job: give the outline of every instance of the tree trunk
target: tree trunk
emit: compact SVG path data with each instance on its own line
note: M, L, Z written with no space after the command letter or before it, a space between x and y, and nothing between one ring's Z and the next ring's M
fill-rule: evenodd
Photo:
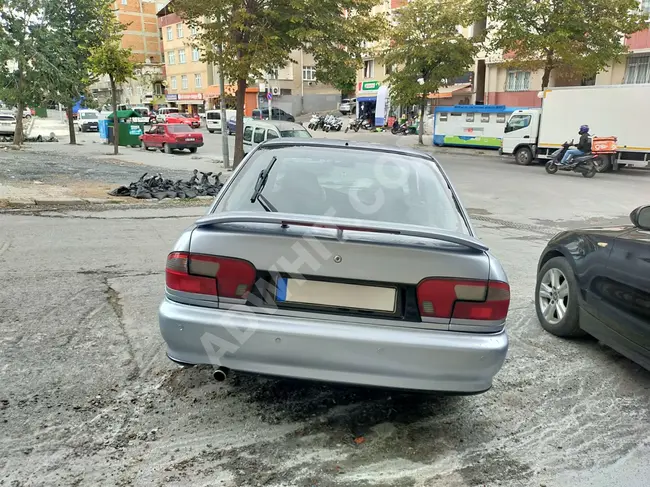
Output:
M24 135L23 112L25 107L25 103L21 100L18 100L17 105L16 121L16 125L14 135L14 139L13 144L17 146L21 146L24 140ZM25 81L25 76L22 67L22 63L19 63L18 66L19 70L18 89L19 97L24 93Z
M247 83L247 79L237 79L236 106L236 120L235 143L233 162L233 169L236 168L244 157L243 144L243 125L244 111L245 95Z
M544 67L544 71L542 81L542 90L544 90L548 87L550 79L550 75L553 68L552 66L547 65Z
M116 84L114 79L112 75L109 75L112 97L113 124L113 135L114 155L118 155L119 151L119 131L117 109L117 99Z
M225 87L225 78L222 65L219 65L219 76L220 98L220 113L221 121L222 143L222 156L224 168L228 169L230 165L229 157L228 122L226 114ZM219 44L218 51L221 58L223 49Z
M420 103L420 116L418 132L418 143L423 146L424 123L424 114L426 106L427 99L425 94L423 94Z
M24 125L23 120L24 102L19 100L17 104L16 123L14 135L13 145L19 146L23 144L24 138Z
M76 136L73 115L73 108L71 103L66 106L66 112L68 120L68 124L70 141L70 145L76 145Z

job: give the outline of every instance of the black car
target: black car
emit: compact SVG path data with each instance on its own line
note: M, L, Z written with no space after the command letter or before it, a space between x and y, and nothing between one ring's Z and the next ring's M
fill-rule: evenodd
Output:
M295 122L294 116L279 108L272 107L272 120L280 121L284 121ZM254 109L252 113L252 118L259 120L269 120L269 108L263 108L261 109Z
M637 208L629 215L633 225L605 228L597 228L563 232L553 237L543 252L539 262L535 298L536 310L541 326L552 334L562 337L573 337L588 333L650 371L650 205Z

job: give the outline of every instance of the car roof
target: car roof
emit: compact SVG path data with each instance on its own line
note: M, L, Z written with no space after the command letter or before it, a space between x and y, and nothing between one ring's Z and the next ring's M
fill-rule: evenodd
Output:
M287 130L299 128L299 129L306 130L302 125L297 123L285 121L271 121L263 120L265 121L257 120L245 120L245 125L254 125L266 128L276 128L279 130Z
M414 149L404 147L390 146L376 143L337 139L311 138L278 138L265 141L263 147L267 149L271 148L288 147L298 147L303 146L329 148L335 149L348 148L390 153L411 156L420 157L437 163L437 160L430 154ZM299 124L290 124L294 126Z

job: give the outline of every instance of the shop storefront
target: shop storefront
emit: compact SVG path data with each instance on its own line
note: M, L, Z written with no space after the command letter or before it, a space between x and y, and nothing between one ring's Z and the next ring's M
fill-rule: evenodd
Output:
M258 108L257 94L260 90L256 87L247 87L246 90L244 104L244 115L250 117L254 109ZM220 97L220 89L219 85L211 85L205 90L204 97L207 101L207 107L210 109L219 109ZM237 89L236 85L226 85L224 90L226 98L226 104L228 108L235 109L236 99L236 95Z
M205 101L202 93L179 93L177 102L180 110L184 112L196 114L205 111L204 107Z
M390 100L388 87L375 80L358 82L357 86L356 95L357 103L356 112L362 118L370 118L375 126L384 126L386 122L390 107Z

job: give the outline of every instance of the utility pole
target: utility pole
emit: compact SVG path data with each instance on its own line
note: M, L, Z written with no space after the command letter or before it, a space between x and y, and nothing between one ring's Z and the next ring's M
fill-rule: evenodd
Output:
M224 168L228 169L230 168L228 138L228 121L226 117L225 87L225 78L221 64L219 64L219 77L220 97L220 101L222 144L222 153ZM219 54L219 58L222 59L223 48L220 44L218 50Z

